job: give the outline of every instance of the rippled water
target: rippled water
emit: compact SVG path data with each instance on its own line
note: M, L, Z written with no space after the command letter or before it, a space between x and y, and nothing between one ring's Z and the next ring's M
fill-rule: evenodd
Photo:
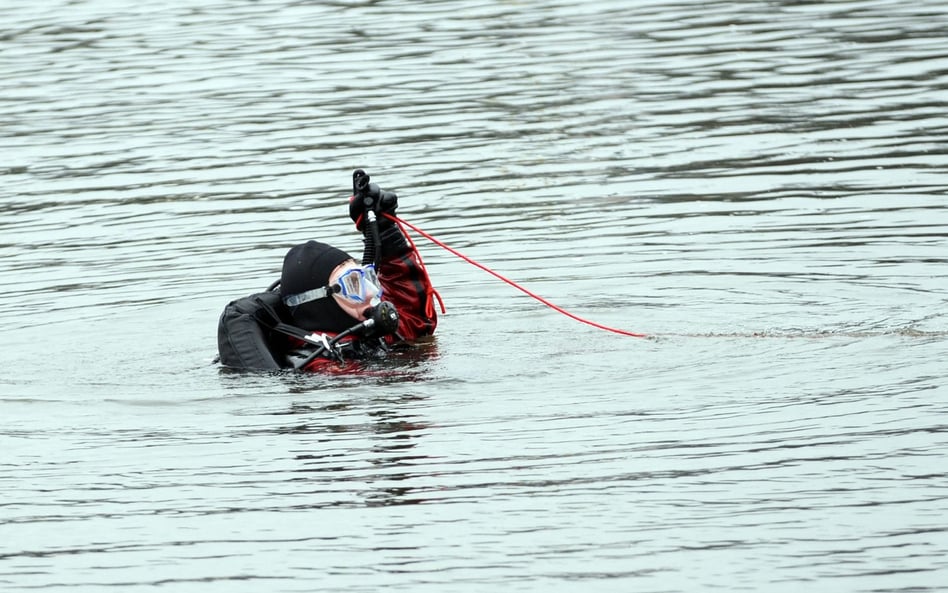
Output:
M940 1L741 2L513 1L156 2L4 0L0 5L0 325L0 590L226 591L699 591L943 591L947 588L948 263L948 8ZM602 332L561 316L421 238L417 240L447 307L435 343L379 364L370 377L224 374L214 363L217 316L226 302L269 285L288 246L313 237L359 251L345 208L351 170L364 166L383 187L399 191L402 217L579 316L651 336L643 340Z

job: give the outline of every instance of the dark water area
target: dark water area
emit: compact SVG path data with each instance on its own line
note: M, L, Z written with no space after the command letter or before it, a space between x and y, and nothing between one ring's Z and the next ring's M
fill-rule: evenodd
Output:
M937 1L741 2L512 1L154 2L4 0L0 10L0 591L557 591L948 591L948 314L948 6ZM351 172L360 166L398 195L403 219L578 316L649 336L643 340L602 331L566 318L415 234L415 239L447 308L433 342L373 364L363 375L241 374L214 365L217 319L226 302L270 285L289 246L313 237L357 253L362 245L346 214Z

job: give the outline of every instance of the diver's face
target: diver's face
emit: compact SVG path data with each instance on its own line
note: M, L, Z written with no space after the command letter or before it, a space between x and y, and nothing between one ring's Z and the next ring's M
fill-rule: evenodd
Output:
M359 321L365 320L372 306L378 304L382 290L375 272L374 266L362 266L352 259L340 263L330 274L329 282L334 288L339 287L332 295L339 306L349 315Z

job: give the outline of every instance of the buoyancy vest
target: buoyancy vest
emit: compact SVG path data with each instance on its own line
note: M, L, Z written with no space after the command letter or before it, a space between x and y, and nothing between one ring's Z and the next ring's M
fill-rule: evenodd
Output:
M284 356L276 346L274 324L281 322L279 309L284 307L279 292L268 291L253 294L231 302L225 308L219 320L218 329L218 346L221 364L230 367L254 370L280 370L288 366ZM271 318L267 324L260 321L265 317Z

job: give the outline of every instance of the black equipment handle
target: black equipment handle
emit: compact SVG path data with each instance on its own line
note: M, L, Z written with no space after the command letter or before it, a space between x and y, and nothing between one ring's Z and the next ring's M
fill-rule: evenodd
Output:
M377 185L375 195L371 192L370 177L363 169L356 169L353 173L353 195L355 200L361 200L364 211L364 233L367 238L366 248L362 262L363 266L371 263L378 267L379 259L381 252L381 244L376 211L379 205L376 200L381 198Z

